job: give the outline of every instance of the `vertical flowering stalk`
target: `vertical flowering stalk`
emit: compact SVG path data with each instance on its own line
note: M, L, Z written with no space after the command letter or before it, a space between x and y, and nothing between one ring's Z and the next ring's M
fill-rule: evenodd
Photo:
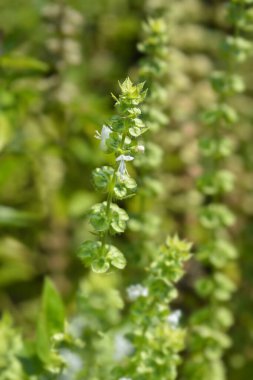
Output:
M247 23L250 0L232 0L229 5L229 18L235 28L235 36L227 37L223 45L223 56L226 63L226 69L214 73L211 79L213 87L217 95L217 103L205 112L203 116L203 121L208 131L205 137L200 140L200 149L204 164L204 172L197 182L204 199L203 206L200 213L200 223L205 230L206 240L200 247L196 257L204 266L208 274L197 280L196 285L197 294L206 301L205 306L193 314L190 321L191 327L189 338L189 357L184 369L185 379L190 380L222 380L226 379L225 368L222 359L224 352L231 344L227 331L233 322L233 317L228 305L232 295L236 288L229 275L229 267L237 257L237 252L230 240L227 228L233 225L235 221L235 217L229 208L223 204L225 194L233 189L234 178L232 173L224 168L227 159L232 153L231 140L226 136L232 133L232 128L238 121L238 115L235 109L229 105L229 98L244 91L244 84L240 76L236 75L235 70L237 64L245 61L252 49L251 42L239 36L240 30L247 30Z
M157 236L159 229L160 219L152 210L155 196L156 197L161 193L162 187L157 178L157 172L161 166L162 156L162 151L158 144L153 141L157 131L168 123L168 118L165 111L165 107L167 100L166 86L168 73L168 33L165 18L162 16L148 19L143 25L143 41L137 46L144 56L140 64L139 77L147 83L149 91L142 107L144 121L152 135L145 144L145 153L138 155L134 163L135 167L137 168L139 189L137 202L138 200L138 211L129 226L135 232L139 233L138 248L144 243L146 252L149 248L151 241L150 237Z
M134 179L130 177L127 171L127 163L133 160L135 155L138 150L142 150L142 146L138 145L138 137L142 135L147 129L140 118L141 111L138 107L145 97L146 93L143 89L144 83L141 83L135 86L128 77L120 86L121 92L118 98L112 95L116 102L115 106L118 112L112 118L108 124L103 126L101 133L97 132L95 137L100 139L100 147L108 153L112 154L114 161L114 166L105 166L95 169L93 173L93 178L96 189L107 195L106 201L92 206L89 214L90 218L90 222L94 229L98 239L94 241L87 241L82 244L79 250L78 255L86 266L91 266L93 271L101 273L107 271L112 266L122 269L126 263L124 256L116 247L108 243L109 236L124 232L128 218L126 211L113 202L116 199L121 200L129 197L133 195L136 189L136 183Z
M143 41L138 44L139 51L144 54L143 60L141 60L139 74L141 78L145 79L149 88L149 92L145 100L143 107L143 116L151 132L155 132L168 123L168 118L164 109L166 108L167 98L166 86L167 84L166 77L168 77L168 64L169 52L168 41L169 37L168 32L168 28L166 23L165 12L163 12L164 14L158 17L149 18L143 25Z
M118 380L140 380L144 379L155 380L175 380L177 376L177 367L180 362L179 352L183 350L185 333L184 329L179 327L179 321L181 314L180 310L172 311L170 304L177 296L177 292L175 285L183 275L184 271L183 266L184 262L189 259L191 244L180 240L176 237L168 237L165 244L161 247L156 259L150 266L148 270L148 275L143 285L138 284L127 289L130 300L134 301L130 312L131 322L131 332L129 336L133 345L133 351L132 355L125 358L121 365L115 369L114 378Z
M44 78L43 86L47 92L46 101L47 101L46 106L51 109L52 105L52 101L56 101L62 104L67 104L79 95L78 87L72 82L68 78L66 74L70 68L81 65L82 59L81 47L79 41L82 26L84 22L82 14L70 6L61 1L56 0L54 3L45 5L42 9L42 16L48 31L45 46L47 54L47 59L53 67L52 74L46 81Z

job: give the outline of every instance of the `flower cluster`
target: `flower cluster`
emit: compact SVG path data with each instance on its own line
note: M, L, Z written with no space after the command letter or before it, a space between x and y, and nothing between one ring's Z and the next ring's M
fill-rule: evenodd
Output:
M232 128L238 121L238 115L236 111L229 103L229 98L244 91L244 84L240 76L235 73L236 64L245 61L252 49L252 43L238 35L240 31L247 30L248 13L250 9L246 5L253 1L231 0L229 10L229 19L235 28L235 37L228 36L224 42L222 52L227 67L222 71L216 72L212 75L211 82L217 97L217 103L205 112L203 116L203 122L206 126L207 130L206 136L200 141L200 150L203 156L204 170L198 181L198 187L203 196L203 206L200 212L200 223L206 231L207 241L198 249L197 258L205 267L207 274L197 280L195 286L198 296L207 301L205 306L193 313L190 323L192 330L189 339L189 345L190 357L185 366L185 374L188 380L206 380L211 379L222 380L226 377L222 359L223 353L231 344L230 339L226 332L233 322L233 317L227 304L236 288L234 283L229 276L227 268L237 258L237 253L229 239L229 234L226 229L234 224L235 218L230 209L223 204L225 195L233 189L234 181L233 173L223 168L226 163L226 158L232 154L232 145L226 135L231 133Z
M140 296L136 297L131 310L130 314L132 325L128 337L132 342L134 350L132 355L123 360L121 366L115 369L115 380L129 378L132 380L147 379L172 380L176 379L177 373L177 367L180 362L179 352L184 348L185 331L179 327L179 322L181 315L181 311L177 310L173 312L170 309L170 304L177 296L177 291L174 284L179 281L184 274L183 263L190 258L190 254L191 244L180 240L176 236L167 238L166 243L162 246L156 259L150 266L148 270L148 275L142 287L139 284L137 289L142 290ZM145 288L145 296L142 295Z
M113 97L116 101L116 108L118 112L107 124L103 126L101 132L96 132L95 137L99 139L101 149L112 155L114 159L114 166L105 166L95 169L93 173L93 179L95 188L99 191L108 195L104 202L94 205L89 212L90 222L93 227L98 238L96 241L87 241L82 244L77 254L86 266L91 266L93 271L100 273L108 271L111 266L123 269L127 261L119 249L107 242L108 236L118 234L124 232L129 218L125 210L119 207L113 200L120 200L128 198L134 195L137 186L135 180L128 175L127 166L127 162L132 161L136 153L145 150L143 146L138 144L138 139L147 129L140 117L142 111L138 107L142 102L147 94L143 89L144 83L134 85L128 77L120 86L122 92L117 99L113 94Z

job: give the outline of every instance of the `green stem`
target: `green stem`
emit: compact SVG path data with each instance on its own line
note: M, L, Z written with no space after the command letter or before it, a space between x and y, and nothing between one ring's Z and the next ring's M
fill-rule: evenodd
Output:
M108 194L107 198L106 213L107 220L110 220L110 210L113 198L114 188L116 183L117 175L117 168L115 167L109 187ZM103 233L102 240L102 252L104 253L106 243L109 232L109 226L108 229ZM127 133L128 132L124 131L122 137L121 144L120 142L119 150L123 149Z

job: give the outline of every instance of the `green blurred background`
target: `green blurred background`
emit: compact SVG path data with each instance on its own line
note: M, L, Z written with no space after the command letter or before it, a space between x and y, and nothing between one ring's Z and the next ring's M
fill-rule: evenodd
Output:
M214 96L208 83L208 76L213 69L222 66L218 54L221 34L230 29L223 23L224 1L184 0L170 1L132 0L56 1L28 0L0 0L0 237L0 309L10 311L18 325L22 327L27 337L34 336L33 324L36 318L44 277L48 275L54 280L64 299L70 315L74 313L75 295L81 280L88 295L91 290L103 298L103 292L75 258L75 252L80 243L92 235L86 216L90 206L100 198L93 190L91 171L106 160L99 148L93 134L112 115L113 103L109 93L117 93L117 81L127 77L136 78L140 55L136 46L141 37L141 23L158 6L173 6L170 42L174 53L171 65L171 82L173 90L168 98L170 124L156 136L165 152L159 176L163 184L163 194L156 211L164 215L164 229L171 233L178 232L189 240L201 237L194 211L199 201L194 182L199 170L198 153L196 148L200 127L198 120L199 112L212 101ZM228 355L229 380L251 379L253 371L253 263L252 259L253 237L253 180L252 129L253 109L252 60L241 68L247 84L247 92L233 100L242 115L242 123L232 135L236 151L229 165L239 178L235 192L228 199L238 216L238 222L232 233L241 253L239 266L230 269L232 276L239 285L239 292L234 298L232 307L236 314L235 324L231 332L235 343ZM190 310L194 302L188 289L198 268L191 264L188 274L182 285L182 300ZM115 279L111 281L121 289L136 276L134 263L128 267L123 280ZM129 232L120 243L130 248L134 236ZM108 318L113 324L118 317L116 313ZM117 303L113 293L108 302ZM88 305L85 311L93 310L93 305ZM130 204L133 213L135 205Z

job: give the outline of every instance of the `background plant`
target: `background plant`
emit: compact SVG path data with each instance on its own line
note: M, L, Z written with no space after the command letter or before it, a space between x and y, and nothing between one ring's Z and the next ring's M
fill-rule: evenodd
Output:
M138 235L138 244L130 247L136 251L136 258L141 252L145 251L145 257L143 254L139 259L142 266L153 256L155 240L159 240L159 230L161 227L161 221L158 215L158 198L162 191L162 187L159 178L160 168L162 164L162 151L159 146L155 141L155 137L161 127L165 127L168 123L168 118L165 107L167 90L167 77L169 52L168 47L168 34L166 23L165 12L159 16L151 18L143 25L143 40L138 44L138 48L144 55L140 62L139 77L144 80L148 88L148 92L142 108L144 121L150 131L144 136L145 145L145 150L144 154L139 154L134 162L136 168L139 187L139 191L137 196L134 200L137 210L129 225L131 230ZM154 207L155 199L157 205Z
M143 284L133 285L128 288L128 296L134 302L130 314L130 324L128 337L132 343L133 347L133 353L123 361L122 366L115 370L115 378L128 379L136 379L140 380L145 378L155 379L158 375L160 379L176 379L177 375L177 367L180 362L180 357L179 353L184 349L184 343L185 331L179 327L180 311L173 311L170 304L177 296L177 291L175 285L184 274L183 263L189 259L191 244L180 240L176 236L167 238L166 242L161 248L156 258L151 264L147 271L147 276Z
M234 224L235 218L232 212L223 203L225 194L233 190L234 176L230 171L223 169L224 161L231 155L232 149L231 140L226 136L231 133L231 129L238 121L237 111L228 104L228 98L244 91L244 83L240 76L236 75L236 64L245 60L251 52L251 44L239 35L241 21L236 17L235 25L236 37L227 37L223 46L223 55L227 67L222 71L218 71L213 74L211 79L213 87L217 94L217 103L210 107L203 115L203 122L208 129L208 133L200 141L200 150L206 165L202 174L198 181L198 186L204 197L203 205L199 216L201 225L207 230L206 239L200 246L196 258L206 266L206 272L205 276L197 280L195 286L197 294L204 299L209 298L209 303L193 313L191 319L192 331L189 340L190 357L185 366L185 376L193 379L202 378L208 379L215 374L215 378L222 379L226 377L222 358L225 350L230 347L231 342L226 332L231 326L233 319L230 309L227 303L231 298L236 286L232 280L230 274L233 261L237 258L237 251L231 242L226 228ZM229 11L230 19L232 14L245 11L244 5L232 2Z

